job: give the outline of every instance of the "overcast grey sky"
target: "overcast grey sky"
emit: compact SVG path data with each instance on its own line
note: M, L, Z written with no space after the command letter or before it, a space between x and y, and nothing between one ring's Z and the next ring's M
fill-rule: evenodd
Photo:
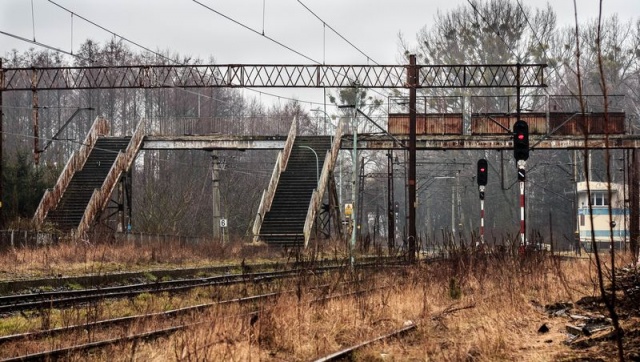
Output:
M402 33L411 44L417 33L423 26L430 26L437 11L445 12L469 3L465 0L277 0L197 0L203 4L226 16L286 45L305 56L296 54L214 12L191 0L0 0L0 31L17 35L68 51L77 51L79 44L88 38L103 43L111 38L111 34L54 5L59 5L118 34L154 50L166 50L207 60L211 57L219 64L237 63L248 64L312 64L312 61L329 64L398 64L400 60L398 46L398 34ZM623 21L640 19L640 0L604 0L604 15L618 14ZM556 0L551 2L558 16L559 25L572 25L574 15L573 0ZM579 21L595 19L598 13L599 0L577 0ZM37 46L0 34L0 56L12 49L25 50ZM545 6L546 0L520 0L528 6ZM348 44L327 27L325 29L322 20L359 49ZM299 90L287 90L288 95L304 100ZM136 46L129 44L131 50L142 51Z

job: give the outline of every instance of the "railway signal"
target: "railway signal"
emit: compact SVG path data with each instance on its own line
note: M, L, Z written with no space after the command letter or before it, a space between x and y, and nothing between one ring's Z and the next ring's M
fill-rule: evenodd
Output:
M521 247L524 251L526 247L526 236L525 199L525 172L526 160L517 160L518 173L518 177L520 193L519 201L520 207L520 231Z
M525 170L526 166L526 161L529 157L529 128L527 123L522 120L517 120L513 126L513 140L514 156L517 162L519 187L520 191L519 203L520 205L520 231L521 247L524 251L526 247L526 229L525 206L525 188L526 174Z
M513 130L513 138L514 156L517 161L526 161L529 157L529 130L528 125L524 120L519 120L514 123Z
M479 189L480 205L480 245L484 245L484 208L485 188L487 184L488 178L488 163L486 159L480 159L477 163L477 181Z
M488 164L486 159L479 159L477 163L477 182L479 186L486 186L488 178L487 176L487 172Z

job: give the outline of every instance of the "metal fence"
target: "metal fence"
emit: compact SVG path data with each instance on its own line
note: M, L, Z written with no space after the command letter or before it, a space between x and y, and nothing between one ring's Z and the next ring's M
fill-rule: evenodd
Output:
M132 244L138 247L157 246L166 245L170 243L182 245L192 245L208 243L212 243L212 239L199 237L161 234L133 233L117 233L109 237L96 235L95 239L90 238L87 242L92 244L95 240L101 243L110 243L118 245L123 245ZM36 248L53 245L57 244L62 238L57 234L29 230L2 230L0 233L0 251L6 251L13 248Z
M58 242L59 236L55 234L35 231L31 230L2 230L0 233L0 252L12 248L34 248L54 244Z
M212 243L212 238L206 238L190 236L160 234L154 234L133 232L131 233L115 233L115 243L120 245L133 244L138 247L154 246L165 245L169 243L177 243L180 245L191 245L207 243Z

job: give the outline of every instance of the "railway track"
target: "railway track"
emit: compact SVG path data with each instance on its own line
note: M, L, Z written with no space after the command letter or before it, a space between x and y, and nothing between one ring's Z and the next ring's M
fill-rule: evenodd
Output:
M85 286L89 288L94 288L112 285L119 285L124 284L131 280L174 280L192 278L204 275L210 276L231 274L238 272L246 273L295 269L311 269L323 266L345 266L346 260L331 259L318 261L270 262L254 264L228 264L217 266L206 266L195 268L182 268L158 269L130 272L124 272L70 276L59 276L34 279L24 279L0 280L0 295L23 294L25 290L33 291L46 290L58 290L72 286ZM358 263L375 264L381 264L400 263L404 260L400 257L366 256L358 259Z
M61 308L106 299L129 298L144 293L154 294L167 292L177 293L201 287L216 286L224 286L248 282L255 283L265 282L295 276L304 271L304 269L295 269L284 271L239 274L234 274L203 278L195 278L179 280L137 284L103 288L97 288L69 291L56 291L6 296L0 297L0 314L46 308ZM317 270L322 272L338 269L336 267L324 267Z
M218 286L228 286L243 283L264 283L276 280L298 276L302 273L322 273L345 269L345 265L334 265L332 266L322 266L314 268L303 268L266 272L228 274L219 276L191 278L176 280L151 282L109 287L76 290L54 291L0 296L0 315L31 310L38 310L46 308L63 308L108 299L130 298L145 293L151 294L166 293L174 294L191 290L196 288ZM384 263L376 263L368 262L355 265L358 268L377 267L385 265Z
M263 302L269 299L274 298L286 293L295 293L296 291L291 290L277 293L269 293L191 306L167 311L105 320L89 323L0 337L0 347L9 344L17 344L25 342L36 343L40 340L55 338L76 332L112 328L120 325L129 326L146 321L164 319L170 321L180 316L203 311L214 307L235 304L242 304L256 302ZM174 333L207 322L196 322L198 323L170 325L138 333L128 334L124 336L107 338L80 344L4 358L0 361L36 361L58 359L67 357L75 353L80 353L118 344L152 339L166 336ZM325 302L331 299L350 297L360 294L370 293L382 289L380 287L361 290L351 290L346 292L320 296L308 302L312 303ZM253 315L259 312L258 308L243 312L247 315ZM320 285L309 288L312 289L323 290L327 285ZM344 284L356 282L363 283L362 279Z
M401 328L391 332L375 338L362 342L325 356L314 360L314 362L326 362L343 360L347 358L354 352L360 349L373 344L380 341L389 339L394 338L398 338L409 332L413 330L417 327L414 323L410 322Z
M85 330L93 330L101 328L107 328L119 325L129 325L134 323L152 319L165 318L171 318L190 313L204 310L210 308L227 304L252 302L259 301L278 296L282 293L268 293L242 298L237 298L216 302L202 304L175 309L163 312L145 314L116 318L81 324L44 330L4 336L0 337L0 347L4 344L30 340L34 340L47 337L55 337L62 334Z

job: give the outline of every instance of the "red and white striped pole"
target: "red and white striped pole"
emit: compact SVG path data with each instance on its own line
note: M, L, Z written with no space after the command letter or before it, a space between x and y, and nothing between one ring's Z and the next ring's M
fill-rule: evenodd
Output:
M480 204L480 245L484 245L484 202L485 186L480 185L482 186L479 186Z
M521 247L526 248L526 229L525 206L525 171L526 161L522 160L517 161L518 169L518 177L520 189L520 233Z

